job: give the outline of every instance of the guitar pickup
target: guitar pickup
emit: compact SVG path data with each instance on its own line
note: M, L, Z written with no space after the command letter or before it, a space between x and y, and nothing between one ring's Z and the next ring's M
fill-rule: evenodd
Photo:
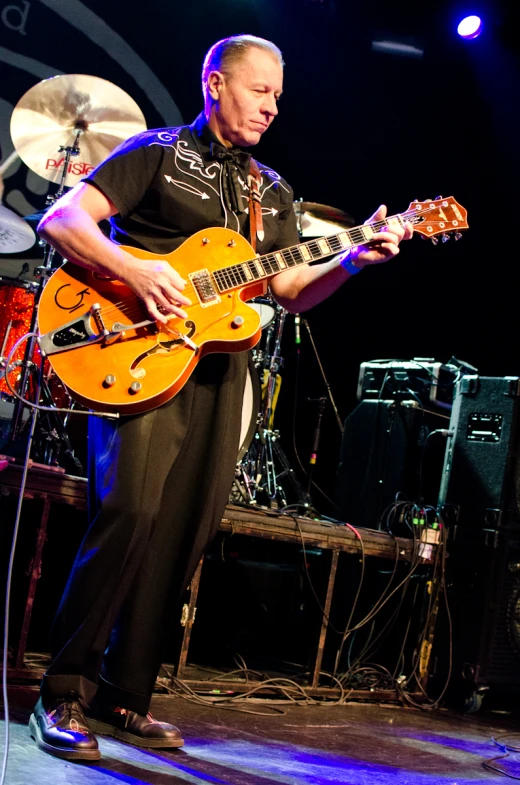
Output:
M108 336L109 332L105 327L101 317L99 304L95 304L84 315L65 324L57 329L40 336L38 342L42 352L48 356L99 341ZM95 333L91 326L92 319L99 331Z

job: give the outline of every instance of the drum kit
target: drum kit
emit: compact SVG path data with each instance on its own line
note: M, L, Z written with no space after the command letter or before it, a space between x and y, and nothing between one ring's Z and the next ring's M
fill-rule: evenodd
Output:
M29 413L22 401L12 394L33 399L39 395L44 404L57 410L40 418L40 440L36 439L36 459L48 464L68 463L66 470L82 474L82 468L72 449L67 432L67 421L58 409L73 409L75 404L48 365L42 362L35 336L13 349L23 336L35 333L37 308L42 290L54 266L54 249L36 239L35 228L46 211L23 217L0 204L0 451L16 455L16 445L23 442ZM14 151L0 167L0 178L14 157L19 157L33 172L59 186L57 192L47 199L47 209L60 197L65 189L75 185L110 154L119 143L146 129L145 119L137 104L120 88L101 78L79 74L58 76L41 81L28 90L14 108L11 119L11 133ZM287 506L288 497L285 487L289 482L300 503L306 502L309 496L300 485L281 447L273 422L281 381L281 343L287 312L268 296L251 301L261 320L262 338L258 346L250 353L248 375L243 404L241 441L231 501L279 507ZM326 236L355 225L351 216L336 208L312 202L297 201L293 204L301 239Z

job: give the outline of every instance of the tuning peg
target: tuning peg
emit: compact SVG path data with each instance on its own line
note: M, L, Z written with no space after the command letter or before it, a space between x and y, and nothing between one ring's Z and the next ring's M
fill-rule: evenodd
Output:
M463 235L459 232L457 232L453 235L455 240L456 241L457 241L461 239Z
M437 245L439 240L438 241L438 237L433 237L432 236L431 241L434 245Z
M443 233L441 236L441 240L444 244L446 242L450 239L450 235L447 233Z

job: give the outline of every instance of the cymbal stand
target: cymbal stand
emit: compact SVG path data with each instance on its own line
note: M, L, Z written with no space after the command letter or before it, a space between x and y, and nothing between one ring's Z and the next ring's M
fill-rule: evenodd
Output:
M262 404L258 419L257 429L252 443L238 467L238 472L246 491L248 504L260 504L265 501L265 506L282 508L288 505L284 482L288 481L299 504L305 505L309 503L308 496L299 482L279 442L279 432L272 428L277 377L283 362L281 355L281 341L287 313L281 306L273 302L275 309L275 317L267 329L265 352L259 370L264 388Z
M35 371L35 364L33 359L37 346L37 340L35 336L37 325L38 308L42 293L48 277L52 272L52 264L55 254L55 249L47 243L41 243L45 246L43 264L36 269L39 276L39 280L35 293L35 298L29 331L33 335L27 342L22 364L18 391L21 396L26 399L30 380ZM57 152L64 153L63 167L57 192L53 195L47 197L47 204L50 208L63 194L68 170L71 158L80 155L79 137L84 129L78 124L75 131L75 138L72 146L60 146ZM20 438L23 426L23 412L26 406L21 400L17 398L14 407L10 426L9 441L12 445ZM48 413L49 418L53 420L53 427L56 432L58 439L62 440L65 446L67 455L72 455L72 449L64 428L64 424L58 414ZM42 392L47 400L52 402L52 397L46 381L42 378ZM73 458L75 466L79 471L82 467L78 460ZM39 414L36 410L35 415Z

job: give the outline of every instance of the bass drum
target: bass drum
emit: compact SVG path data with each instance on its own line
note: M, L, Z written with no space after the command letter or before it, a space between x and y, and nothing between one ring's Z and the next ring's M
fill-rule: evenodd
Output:
M16 342L24 335L29 332L31 323L35 300L35 295L32 285L16 281L12 281L6 284L2 281L0 285L0 393L2 397L7 396L12 399L12 395L6 380L5 365L8 357ZM9 380L14 389L18 392L18 386L21 374L21 367L27 345L23 344L18 347L11 360L11 369L9 373ZM34 360L36 360L40 350L36 348Z
M251 353L249 353L248 360L248 369L247 373L243 399L240 444L237 460L239 464L246 454L253 439L257 427L261 403L261 385L257 370Z

